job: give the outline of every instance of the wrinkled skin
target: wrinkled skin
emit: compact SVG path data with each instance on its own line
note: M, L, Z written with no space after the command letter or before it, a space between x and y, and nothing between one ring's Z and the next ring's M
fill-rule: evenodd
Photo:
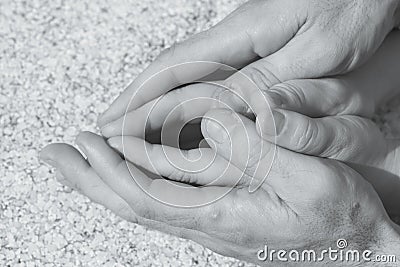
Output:
M189 192L163 179L151 179L129 162L122 160L118 154L110 148L102 138L90 133L83 133L78 136L77 142L88 158L88 164L79 152L70 146L63 144L51 144L42 151L41 157L57 168L58 177L63 183L76 189L93 200L107 207L128 220L168 233L193 240L221 254L260 264L257 260L257 252L267 244L270 248L283 249L315 249L319 251L323 248L334 247L336 240L344 237L352 249L370 249L375 252L398 253L398 236L377 195L371 186L360 175L344 164L332 160L304 156L278 147L274 158L273 147L258 136L254 122L237 114L224 110L214 110L207 113L207 117L215 120L202 120L202 131L204 136L213 140L219 157L213 164L219 164L228 157L230 144L235 148L260 156L260 165L267 165L274 159L268 178L255 193L249 193L248 188L250 181L246 176L239 182L226 176L218 186L193 187ZM163 204L153 198L174 201L178 198L189 202L194 198L201 199L219 195L225 188L231 188L230 193L216 202L196 208L181 208ZM136 154L143 155L141 142L135 142L140 138L130 137L124 145L136 152L124 155L142 168L151 170ZM247 161L246 153L234 153L231 161L237 169L244 168L246 173L251 172L256 179L262 179L263 172L253 172L255 165L244 165ZM168 171L155 153L150 155L159 172ZM197 175L195 183L200 184L209 183L205 178L213 173L208 172L206 176ZM218 143L222 129L217 129L222 125L230 138ZM177 176L168 178L188 182L177 177L194 180L192 176ZM109 143L119 150L118 139ZM138 185L139 183L152 197L142 191ZM244 137L249 137L249 143L243 142ZM258 148L265 147L265 151Z
M253 0L244 4L211 29L193 36L184 42L164 51L123 93L99 119L99 126L102 127L122 116L126 110L132 110L163 94L180 84L195 81L215 71L221 66L213 64L199 67L198 64L184 65L163 71L160 75L153 76L168 67L187 62L206 61L222 63L239 69L251 79L252 83L243 80L241 75L232 75L225 82L249 103L253 104L256 115L260 115L266 107L255 103L258 90L266 90L279 83L295 79L317 78L348 73L367 61L379 47L388 33L400 22L400 15L398 11L399 0L367 0L363 1L353 0ZM129 103L134 94L136 99Z

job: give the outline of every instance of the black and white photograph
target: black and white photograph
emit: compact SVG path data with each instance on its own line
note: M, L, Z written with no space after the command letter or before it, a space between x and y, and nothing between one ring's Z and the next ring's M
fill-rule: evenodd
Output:
M400 267L400 0L50 0L0 0L0 266L10 267L95 266L227 266L236 267L269 266Z

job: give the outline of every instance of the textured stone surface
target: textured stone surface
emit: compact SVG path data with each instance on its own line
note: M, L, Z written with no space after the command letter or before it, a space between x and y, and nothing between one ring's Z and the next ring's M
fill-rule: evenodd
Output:
M47 144L58 141L72 143L79 130L96 131L95 122L97 117L127 84L164 48L216 23L239 4L241 0L147 0L141 1L129 0L0 0L0 229L0 266L113 266L142 265L187 266L191 265L208 266L226 265L240 266L245 264L219 256L196 244L159 233L122 221L105 209L90 202L84 197L57 183L51 170L37 160L38 151ZM378 120L388 135L400 137L400 104L394 101L393 105L384 108Z

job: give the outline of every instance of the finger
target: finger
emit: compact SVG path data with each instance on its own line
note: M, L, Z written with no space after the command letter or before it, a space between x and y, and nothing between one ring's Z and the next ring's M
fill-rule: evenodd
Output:
M295 112L284 110L274 110L272 113L273 119L268 115L262 116L265 120L264 124L271 126L270 121L275 120L275 128L264 129L263 135L268 141L275 142L279 146L301 153L321 157L325 157L348 162L368 164L370 162L376 162L376 159L383 158L387 151L386 142L381 133L374 123L370 120L355 116L348 115L318 118L314 119Z
M369 59L367 63L355 70L347 74L333 78L317 79L307 79L293 80L273 86L267 93L270 95L275 107L291 110L312 117L318 117L332 115L357 115L367 117L371 117L375 111L375 108L392 97L394 92L393 88L398 88L399 84L393 81L398 81L398 70L400 66L399 56L400 52L397 48L400 38L400 33L393 32L389 35L375 54Z
M284 149L264 140L257 132L257 124L247 118L231 112L222 110L213 110L205 114L214 120L202 120L202 130L204 136L215 141L217 147L222 146L222 149L217 150L220 155L227 159L231 160L233 164L244 170L253 179L249 185L248 191L252 193L259 189L265 190L266 194L278 200L288 201L297 206L300 200L305 198L304 192L313 196L321 191L321 184L324 179L334 181L334 179L329 179L314 174L309 170L317 169L326 165L321 163L322 159L307 156ZM226 153L227 149L225 147L231 148L232 154ZM226 130L226 136L220 133ZM307 172L307 175L302 175L303 172Z
M42 159L54 165L57 169L58 178L67 183L73 185L73 188L80 191L84 195L88 197L94 202L102 205L117 215L128 221L138 223L149 227L153 229L180 237L193 240L216 251L223 251L227 245L221 240L218 241L219 247L215 246L216 237L211 237L204 233L194 230L170 226L168 224L137 217L130 206L125 201L106 185L87 163L79 152L71 146L64 144L52 144L44 149L41 154Z
M366 89L359 80L351 80L343 76L344 77L320 79L304 79L287 81L276 85L269 89L266 93L273 104L270 106L297 112L312 117L319 117L341 115L357 115L366 117L370 117L374 113L375 107L373 99L364 94L362 90Z
M125 201L111 190L97 175L80 153L76 149L69 145L63 144L51 144L43 149L41 153L41 158L57 169L57 179L63 184L77 190L95 202L104 206L109 209L114 213L123 218L130 221L136 221L136 215Z
M150 144L142 139L127 136L121 137L113 137L108 140L109 145L124 154L125 158L131 162L149 171L176 181L181 182L198 185L230 186L234 186L240 181L243 176L243 172L238 169L223 158L219 156L210 148L203 148L187 150L181 150L177 148L167 146Z
M186 123L188 123L195 119L200 119L209 109L218 107L231 109L244 114L248 112L246 104L239 99L235 99L229 103L224 102L225 95L228 94L227 89L221 86L217 83L200 83L187 86L170 92L157 99L150 102L139 108L128 113L124 116L104 126L101 130L103 136L108 137L126 135L134 136L143 138L146 132L154 132L170 126L175 127L181 127Z
M162 222L172 226L198 230L207 233L211 232L215 230L205 218L209 218L212 214L220 212L221 207L218 202L208 205L204 205L219 198L227 194L226 189L219 187L210 187L198 188L179 183L175 183L161 179L157 179L153 180L144 175L138 168L128 162L123 161L113 149L107 145L101 137L91 133L85 132L78 135L77 142L81 148L88 157L88 161L105 183L128 203L139 217L150 220ZM221 226L215 225L216 228Z
M197 80L221 68L220 62L235 68L240 68L253 61L259 56L264 57L278 50L293 37L301 26L304 19L291 10L287 9L282 1L270 1L263 3L259 1L250 1L244 5L210 30L196 35L164 52L142 73L137 78L121 95L99 119L99 127L103 126L111 121L121 117L126 110L130 111L159 96L179 85ZM257 17L263 17L265 20L261 25ZM236 34L231 34L233 29ZM129 103L134 94L134 99Z
M274 145L263 141L257 133L255 123L245 117L231 111L230 110L212 110L208 112L202 122L202 132L207 140L212 140L215 147L220 155L246 173L249 176L255 178L250 184L250 192L254 191L263 183L267 176L272 165L275 149Z
M106 125L102 128L102 134L107 137L123 135L129 135L142 137L145 131L152 131L161 129L167 120L170 121L187 121L203 114L214 104L211 100L223 89L217 85L206 83L200 83L198 84L190 85L170 92L157 99L154 100L139 108L128 113L124 116Z
M258 115L269 108L268 98L264 96L263 92L265 92L273 86L289 80L302 79L307 79L330 76L340 73L341 66L347 55L341 54L336 51L336 46L333 45L328 49L324 43L328 43L329 39L321 33L313 31L308 31L296 36L288 42L285 46L275 53L251 63L230 77L226 81L226 85L236 92L241 97L245 100L256 115ZM314 37L316 36L323 36L319 39Z

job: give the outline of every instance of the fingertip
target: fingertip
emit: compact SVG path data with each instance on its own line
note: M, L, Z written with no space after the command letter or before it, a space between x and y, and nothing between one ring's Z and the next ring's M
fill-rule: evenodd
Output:
M80 132L77 136L75 140L75 142L80 148L81 146L84 147L85 145L85 144L90 137L91 137L91 133L86 131L81 131L83 132Z
M98 116L97 121L97 126L100 128L104 127L105 124L106 126L107 121L105 115L105 113L102 113L102 114Z
M113 109L114 103L112 105L98 117L97 124L100 128L104 127L105 125L113 121L114 117Z
M91 153L93 153L93 150L98 150L103 146L101 145L106 145L104 139L100 136L91 132L87 131L82 131L84 132L80 132L76 138L75 142L81 151L87 156Z
M285 115L283 110L275 109L274 109L270 111L265 111L259 114L256 119L256 129L258 134L264 139L271 141L271 139L279 135L282 131L286 122L286 115Z
M57 162L59 155L63 154L65 150L69 149L70 147L71 146L63 143L54 143L48 145L42 149L39 153L39 159L54 167L58 166L57 165Z
M209 137L215 141L220 144L224 142L227 138L226 130L220 124L215 121L209 119L205 119L205 130L207 133L208 137Z
M285 100L285 96L279 92L276 88L277 87L274 87L267 91L266 90L266 95L270 104L271 108L279 108L283 107L284 103L286 102Z
M215 109L217 110L212 110L206 113L201 123L202 132L204 136L208 137L220 144L226 142L229 138L228 133L232 130L228 128L232 128L237 122L234 118L234 114L231 110L223 109Z
M114 136L116 137L112 137L108 139L107 140L108 145L115 149L120 150L118 151L122 151L123 144L122 140L122 136Z
M102 135L108 138L114 135L116 135L115 132L115 128L112 122L108 123L102 127L101 127L100 131Z

